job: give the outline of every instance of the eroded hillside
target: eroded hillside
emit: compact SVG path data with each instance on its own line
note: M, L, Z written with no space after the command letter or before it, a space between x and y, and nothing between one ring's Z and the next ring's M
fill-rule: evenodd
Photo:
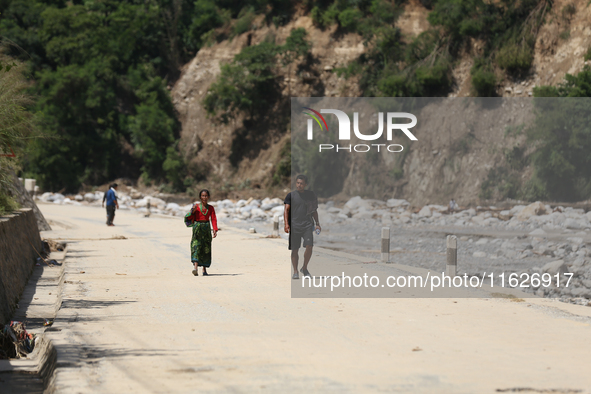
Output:
M289 97L360 97L363 93L357 76L347 78L336 70L345 68L369 49L362 36L354 33L343 33L334 26L324 29L318 28L304 11L298 11L289 23L279 27L264 23L260 17L255 23L259 27L238 36L201 49L193 60L183 67L182 74L172 90L173 101L182 121L180 150L189 164L189 170L222 192L239 189L264 188L278 191L289 186L287 178L278 183L276 175L279 163L286 160L290 135L288 118L281 122L262 121L256 124L242 114L226 124L206 113L202 100L218 75L223 64L228 64L243 48L271 40L281 46L294 28L304 28L311 46L310 55L290 66L275 65L282 96L275 108L271 108L269 117L277 119L288 114ZM344 184L347 195L378 194L385 198L406 198L414 204L441 203L454 196L461 204L476 203L485 198L501 198L497 192L483 193L482 184L492 170L507 164L507 152L516 148L526 155L528 151L523 133L507 133L507 127L516 124L530 112L521 110L522 102L516 101L504 108L496 109L480 119L475 134L464 123L449 116L443 122L447 134L440 134L441 124L424 128L432 131L432 135L423 135L420 144L415 144L405 158L400 171L393 176L392 169L398 165L384 158L378 166L383 179L374 179L356 171L353 163ZM511 75L498 68L492 70L496 76L496 95L506 97L530 97L535 86L561 84L566 73L574 74L582 70L585 63L584 56L591 44L591 9L584 0L570 2L558 0L546 14L535 41L533 65L526 74ZM453 63L453 80L448 97L464 97L473 95L470 71L476 58L482 54L482 43L473 39L470 45L463 47L458 60ZM418 0L411 0L404 5L404 13L395 21L407 43L431 27L427 19L429 12ZM532 175L532 169L528 163L518 170L523 181ZM373 190L377 181L382 190ZM444 119L446 109L439 108Z

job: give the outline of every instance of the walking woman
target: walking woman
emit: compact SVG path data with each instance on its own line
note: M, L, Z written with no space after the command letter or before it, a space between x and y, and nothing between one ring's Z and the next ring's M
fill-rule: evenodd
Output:
M198 266L203 267L203 275L206 276L208 275L206 268L209 268L211 264L211 252L212 234L209 221L211 218L211 223L213 227L213 239L217 236L218 229L215 211L213 206L207 204L210 197L209 191L204 189L199 192L200 202L192 205L191 212L185 215L185 223L187 227L192 227L191 252L191 261L194 266L193 275L198 276Z

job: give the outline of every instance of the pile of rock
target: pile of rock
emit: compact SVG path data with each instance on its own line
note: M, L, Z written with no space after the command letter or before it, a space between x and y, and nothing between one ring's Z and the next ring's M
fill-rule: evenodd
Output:
M494 207L480 207L461 210L450 214L446 206L438 205L429 205L413 209L408 201L401 199L390 199L386 201L362 198L358 196L350 199L341 207L337 207L332 201L319 205L319 215L323 216L322 222L334 223L362 221L377 222L382 225L406 226L416 226L427 225L461 227L487 227L491 228L519 230L534 236L544 236L546 232L555 230L584 231L591 230L591 212L584 213L584 210L558 206L553 208L538 202L527 205L519 205L507 210L499 210ZM247 200L232 201L227 199L210 203L217 208L218 217L238 222L273 221L276 215L283 221L283 201L278 198L266 198L261 200L251 198ZM191 204L181 206L173 202L168 203L156 196L144 196L134 192L129 194L118 192L120 209L135 209L142 213L146 212L149 203L152 213L181 216L190 210ZM38 197L41 201L62 204L100 206L103 200L103 191L74 196L70 198L58 193L45 193Z
M493 232L519 234L508 238L495 238L461 235L460 239L459 258L465 262L465 268L477 273L486 268L488 272L546 273L569 272L575 274L568 287L562 286L541 287L532 289L538 295L561 298L566 301L587 304L591 298L591 246L585 242L591 230L591 212L562 206L553 207L537 202L527 205L518 205L506 210L501 210L494 207L477 207L450 213L444 205L428 205L418 208L412 207L408 201L401 199L390 199L386 201L362 198L357 195L338 207L332 200L319 205L318 211L324 230L323 241L343 243L343 232L356 241L350 244L353 253L357 245L364 241L369 245L378 238L371 232L384 226L389 226L402 232L440 228L450 232L481 231L485 229ZM284 200L277 198L253 199L233 201L229 199L211 202L216 208L218 219L223 223L249 228L258 223L259 230L270 232L272 221L277 220L283 228ZM192 204L182 205L166 201L156 196L145 196L132 189L131 193L118 192L120 209L136 210L140 214L147 213L149 203L151 213L176 216L184 216L191 208ZM68 197L58 193L45 193L38 197L41 201L58 204L101 206L104 195L101 191ZM418 239L414 252L443 253L443 244L427 239ZM398 245L398 249L405 250L414 242L409 239ZM407 263L424 265L430 262L418 262L416 253ZM350 233L350 228L355 228L359 233Z

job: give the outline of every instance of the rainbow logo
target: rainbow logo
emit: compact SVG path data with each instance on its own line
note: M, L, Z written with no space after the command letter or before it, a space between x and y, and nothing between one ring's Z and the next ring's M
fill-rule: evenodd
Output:
M328 130L327 124L326 122L322 115L318 112L312 109L307 107L302 107L306 110L311 111L311 113L303 110L303 113L310 116L317 122L321 129L322 131L323 127L320 121L321 119L326 129L327 132Z

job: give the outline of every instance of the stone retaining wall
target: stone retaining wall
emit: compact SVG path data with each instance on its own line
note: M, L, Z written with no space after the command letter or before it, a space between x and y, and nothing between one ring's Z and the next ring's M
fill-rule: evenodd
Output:
M9 321L31 274L38 256L35 250L42 252L42 244L33 209L25 208L11 214L0 217L0 324L4 324Z

